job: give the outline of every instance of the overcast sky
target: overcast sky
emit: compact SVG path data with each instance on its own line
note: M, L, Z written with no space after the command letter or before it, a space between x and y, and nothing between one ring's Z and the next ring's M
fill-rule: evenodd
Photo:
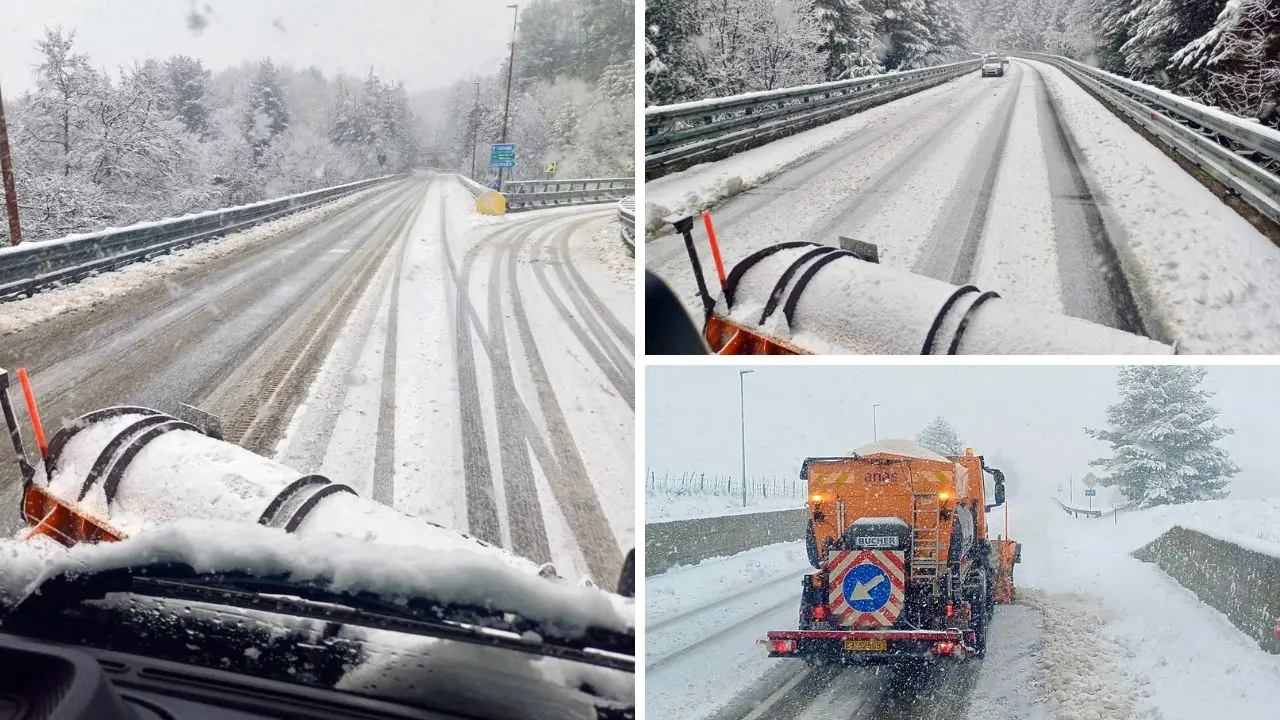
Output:
M881 404L876 413L879 438L911 437L932 418L941 414L957 427L961 440L988 458L988 462L1018 475L1009 479L1051 493L1072 474L1077 480L1091 469L1087 462L1106 453L1108 446L1084 435L1083 428L1104 426L1106 407L1116 401L1115 367L774 367L757 367L745 379L747 474L795 477L805 456L843 454L872 440L872 404ZM646 370L646 466L659 473L701 472L737 475L740 471L739 368L653 366ZM1217 423L1237 431L1220 443L1242 469L1232 486L1234 497L1280 496L1280 471L1272 454L1276 441L1275 408L1280 407L1280 367L1210 367L1204 386L1218 395L1211 401L1222 411Z
M194 4L188 0L3 0L0 4L0 82L5 93L18 94L33 87L32 69L40 60L34 47L47 25L76 30L77 46L99 68L115 69L149 56L161 58L180 53L198 57L213 71L269 56L281 64L315 65L331 76L339 71L361 76L372 66L384 78L403 81L410 90L432 89L476 73L497 70L508 51L513 11L505 8L517 0L199 0ZM187 25L193 6L208 21L204 29L196 33ZM531 0L518 0L521 8Z

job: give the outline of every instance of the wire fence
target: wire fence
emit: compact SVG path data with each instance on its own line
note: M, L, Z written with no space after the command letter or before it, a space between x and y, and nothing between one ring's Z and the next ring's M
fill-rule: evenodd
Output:
M646 478L646 497L680 496L724 496L741 497L743 492L742 476L699 472L672 473L649 471ZM773 498L804 498L806 493L806 485L796 477L770 476L748 476L746 494L748 498L768 499Z

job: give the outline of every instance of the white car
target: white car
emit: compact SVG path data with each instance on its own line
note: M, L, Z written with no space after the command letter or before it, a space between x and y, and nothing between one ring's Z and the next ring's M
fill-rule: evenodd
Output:
M989 56L984 58L981 70L983 78L990 76L1003 77L1004 73L1004 63L1000 57L996 56Z

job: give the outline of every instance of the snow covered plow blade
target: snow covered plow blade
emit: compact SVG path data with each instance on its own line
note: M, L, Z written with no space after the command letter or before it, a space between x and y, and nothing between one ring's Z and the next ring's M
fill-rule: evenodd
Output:
M703 338L713 355L823 354L912 354L933 355L982 354L1173 354L1175 349L1158 341L1081 319L1031 308L968 284L962 286L879 264L877 246L841 237L840 247L805 241L783 242L749 254L726 273L708 216L704 214L719 282L719 293L710 290L692 236L692 217L675 222L684 239L704 312Z
M23 388L40 452L39 462L29 462L23 449L20 430L8 392L9 374L0 368L0 402L22 478L21 515L29 529L24 531L28 539L44 536L65 545L119 541L172 521L191 518L253 523L301 536L315 533L356 538L366 542L440 550L466 550L496 557L513 569L554 578L557 571L549 564L541 566L454 530L406 514L386 505L362 497L351 487L314 474L307 475L221 439L216 423L180 419L146 407L122 406L89 412L62 428L46 444L31 391L23 377ZM619 589L634 586L625 567Z

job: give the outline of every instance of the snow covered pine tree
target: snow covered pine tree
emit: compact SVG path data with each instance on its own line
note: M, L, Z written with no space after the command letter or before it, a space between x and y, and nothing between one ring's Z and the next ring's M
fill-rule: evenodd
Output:
M1107 471L1101 482L1107 485L1118 485L1135 509L1167 504L1178 504L1226 497L1228 480L1239 471L1223 450L1213 444L1234 431L1211 424L1219 413L1207 403L1213 394L1199 387L1207 371L1203 366L1128 366L1120 368L1117 384L1122 400L1107 409L1108 430L1085 429L1091 437L1111 443L1113 457L1094 460L1089 464Z
M957 456L963 454L963 444L958 438L956 429L944 418L939 416L926 425L916 436L916 444L945 456Z

